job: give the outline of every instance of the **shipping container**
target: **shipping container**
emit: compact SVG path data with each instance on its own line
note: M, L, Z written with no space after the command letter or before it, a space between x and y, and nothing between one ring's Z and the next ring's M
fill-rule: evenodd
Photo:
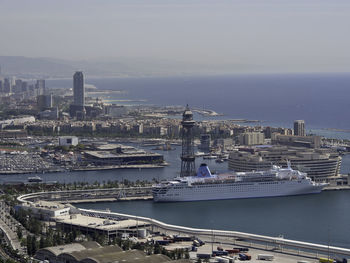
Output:
M319 262L322 263L334 263L335 262L334 259L328 258L330 259L326 258L319 258Z
M237 254L241 251L238 249L228 249L224 250L226 251L230 254Z
M240 247L235 247L232 249L237 249L241 252L247 252L250 250L248 248Z

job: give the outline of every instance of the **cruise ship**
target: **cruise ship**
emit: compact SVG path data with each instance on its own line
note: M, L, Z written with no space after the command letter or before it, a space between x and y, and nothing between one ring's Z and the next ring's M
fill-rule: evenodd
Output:
M228 173L215 175L211 173L207 165L203 163L199 168L196 176L184 177L178 177L171 180L162 182L153 186L152 189L153 197L155 202L168 202L191 201L216 200L246 198L274 197L281 196L298 195L320 193L327 183L314 183L307 175L307 174L291 168L289 163L287 168L282 168L274 165L270 170L260 171Z

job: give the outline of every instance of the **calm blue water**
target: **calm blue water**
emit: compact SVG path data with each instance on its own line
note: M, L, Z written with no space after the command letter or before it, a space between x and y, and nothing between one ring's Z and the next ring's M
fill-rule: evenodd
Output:
M97 88L103 89L123 90L127 93L111 97L115 99L145 99L147 104L166 105L183 105L187 103L193 107L208 108L225 114L225 118L236 118L257 119L267 124L274 124L278 126L291 127L294 120L299 119L306 120L306 130L327 128L350 129L350 120L346 114L350 109L349 95L350 78L350 74L312 74L246 75L197 77L151 78L86 79L86 83L94 84ZM47 81L49 87L72 87L72 80L51 80ZM344 136L350 137L348 132Z
M109 181L116 181L114 180L122 181L126 179L130 181L143 180L152 181L152 179L162 180L165 179L171 179L179 175L181 164L180 156L181 152L181 147L176 145L176 149L172 151L162 151L152 150L152 147L145 147L145 149L162 154L164 158L170 165L164 168L150 169L124 169L101 171L71 172L55 173L39 174L44 182L57 181L61 183L84 182L92 183L97 182L103 183ZM220 164L215 162L215 160L204 160L201 158L196 158L196 168L203 162L207 163L212 172L217 172L221 173L228 170L228 166L227 162ZM29 174L23 174L21 175L0 175L0 183L11 181L16 182L27 182L28 178L34 175ZM340 174L350 174L350 154L343 157Z
M191 202L167 203L155 203L148 201L79 204L78 207L92 209L104 209L108 208L112 211L148 217L158 219L164 222L185 226L201 228L243 231L244 232L274 236L284 235L285 238L318 243L328 244L328 239L331 245L350 248L350 229L348 226L350 218L350 191L335 191L333 192L324 192L320 194L288 197L266 198L231 200Z

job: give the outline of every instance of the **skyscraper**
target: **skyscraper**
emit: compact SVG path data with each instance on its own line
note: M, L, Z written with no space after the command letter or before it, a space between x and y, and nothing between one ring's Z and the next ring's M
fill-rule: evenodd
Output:
M79 106L84 107L85 103L85 99L84 82L84 77L82 72L78 71L74 73L73 80L73 95L74 99L73 103L75 106Z
M294 135L297 136L305 136L305 121L303 120L295 120L294 123Z
M36 81L36 85L35 86L36 90L36 94L37 96L40 95L45 95L45 89L46 89L45 85L45 81L44 79L40 79Z
M5 78L4 81L4 89L3 89L5 93L11 93L12 89L11 90L11 86L12 88L11 83L9 78Z

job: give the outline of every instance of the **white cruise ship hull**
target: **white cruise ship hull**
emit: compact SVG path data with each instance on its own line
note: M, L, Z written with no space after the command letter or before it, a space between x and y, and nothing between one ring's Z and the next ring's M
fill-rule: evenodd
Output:
M251 198L286 196L296 195L313 194L320 193L327 184L316 184L307 180L293 180L289 181L284 180L280 181L260 182L242 182L219 184L221 183L211 184L179 185L175 187L161 188L153 187L153 196L155 202L169 202L190 201L219 200L228 199Z

